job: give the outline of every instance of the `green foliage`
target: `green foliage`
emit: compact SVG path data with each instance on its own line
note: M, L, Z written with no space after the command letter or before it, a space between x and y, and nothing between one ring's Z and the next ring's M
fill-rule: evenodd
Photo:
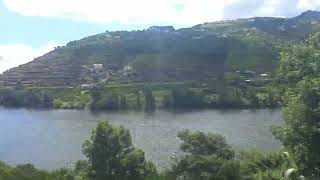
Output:
M285 124L281 127L274 128L274 133L276 136L291 153L301 173L311 178L320 178L320 147L319 143L320 135L319 127L320 111L320 81L319 77L320 73L320 33L316 33L307 40L305 44L300 44L295 46L291 49L283 53L281 58L280 69L278 77L284 92L284 106L283 111Z
M235 161L228 161L212 156L208 156L195 155L191 156L186 156L180 160L177 164L173 165L171 174L175 177L180 179L189 180L204 180L208 179L221 180L235 180L240 179L239 167L239 163Z
M296 166L293 161L291 157L289 157L289 153L285 152L280 152L268 154L263 154L260 152L253 150L249 151L242 151L239 153L240 161L241 172L243 179L266 180L275 180L284 179L284 175L287 170L291 168L296 168ZM293 176L294 175L289 176L292 178Z
M119 108L124 110L128 109L128 104L126 96L122 96L120 97Z
M15 167L8 166L1 162L0 163L0 180L82 180L80 179L75 179L74 175L69 170L65 169L61 169L53 172L49 172L41 170L36 169L33 165L28 164L24 165L19 165Z
M154 96L153 97L152 91L149 87L145 87L143 93L144 93L145 103L145 109L144 107L145 111L149 112L152 111L154 111L156 108L156 102Z
M76 162L74 170L75 178L77 180L84 180L89 178L88 175L88 174L90 170L90 165L88 161L86 160L80 160Z
M93 110L119 110L120 106L120 100L118 94L117 94L110 92L104 92L103 89L99 88L95 88L91 90L92 103L91 101L90 108ZM123 101L124 100L123 98L121 104L122 103L127 103ZM124 105L126 104L122 104L122 106Z
M240 166L239 162L235 161L234 158L235 153L234 152L223 137L219 135L208 133L210 134L205 134L201 132L192 133L186 130L179 133L178 136L182 141L181 150L189 154L180 158L172 167L172 170L168 174L173 177L181 179L192 180L212 179L231 180L235 180L240 179Z
M87 107L89 102L90 102L90 95L88 91L86 91L76 88L72 89L65 89L55 94L55 98L56 97L53 102L53 104L54 108L63 109L83 109Z
M188 130L184 130L184 131L179 132L177 136L182 142L181 147L180 145L181 150L185 152L190 153L193 155L209 155L228 160L234 158L234 151L232 150L230 145L228 145L224 137L220 135L210 133L206 134L200 131L192 133L192 132Z
M203 99L203 95L201 94L197 94L189 89L183 88L174 88L171 90L171 94L167 96L166 97L163 102L163 106L167 108L171 108L175 109L180 108L180 109L187 108L200 108L204 106Z
M117 128L112 127L108 122L100 122L97 127L95 131L93 131L91 138L83 144L83 152L87 157L90 165L90 169L87 175L92 179L100 180L105 179L115 180L124 179L134 179L138 180L143 179L153 173L156 173L152 165L145 160L144 152L140 150L135 149L132 144L131 137L128 130L124 129L123 127Z
M27 89L14 89L8 88L10 89L0 89L0 105L7 107L19 107L40 108L52 108L53 106L53 98L49 93L45 91L41 91L34 89L29 90Z
M245 83L245 78L237 72L232 73L227 73L225 78L221 80L188 81L160 83L141 83L121 84L113 82L106 85L95 86L89 89L75 88L55 88L5 89L0 89L0 105L10 107L46 108L69 109L84 109L89 108L92 110L110 110L114 111L121 110L140 110L148 108L152 110L156 108L175 109L224 108L247 108L274 107L278 106L279 98L277 92L270 88L266 82L255 85Z

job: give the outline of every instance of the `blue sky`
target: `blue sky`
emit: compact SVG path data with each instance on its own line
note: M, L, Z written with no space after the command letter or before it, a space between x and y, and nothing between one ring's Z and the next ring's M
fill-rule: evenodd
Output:
M143 29L153 25L172 25L177 28L190 26L205 22L259 16L266 16L289 17L295 16L306 10L320 10L320 0L215 0L0 0L0 20L1 24L0 33L0 73L8 69L30 61L34 58L47 52L57 45L63 45L67 42L109 30L124 30Z
M2 25L0 31L0 44L14 44L19 43L26 44L30 45L34 47L40 47L49 42L52 42L62 44L69 41L82 38L86 36L95 34L103 32L107 30L125 30L140 29L146 27L145 25L128 25L116 23L99 23L87 21L76 21L68 19L63 19L51 17L46 17L36 16L34 17L24 16L15 12L8 10L3 3L3 1L0 1L0 21Z

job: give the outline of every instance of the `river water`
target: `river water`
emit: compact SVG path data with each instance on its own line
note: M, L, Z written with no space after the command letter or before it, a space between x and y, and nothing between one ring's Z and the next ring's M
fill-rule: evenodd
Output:
M156 163L160 168L167 167L176 156L180 154L179 149L179 140L176 136L180 130L187 129L194 131L198 130L202 131L222 134L235 149L253 148L265 151L272 151L277 150L282 147L279 142L273 138L270 128L273 125L277 125L282 123L280 110L230 110L226 111L218 110L209 110L182 112L176 113L161 111L157 111L152 115L141 112L125 112L93 113L89 111L67 110L42 110L10 109L0 108L0 160L13 165L24 163L31 163L40 168L47 169L52 169L68 166L74 162L84 158L81 152L81 148L83 141L89 137L92 128L94 128L99 120L109 120L112 124L117 126L122 125L130 130L134 144L145 151L148 159Z

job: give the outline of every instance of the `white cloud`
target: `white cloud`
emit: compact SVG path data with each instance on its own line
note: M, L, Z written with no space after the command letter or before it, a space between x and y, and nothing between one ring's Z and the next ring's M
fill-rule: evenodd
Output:
M49 43L49 44L43 47L37 48L33 48L30 46L23 44L0 45L0 73L4 72L4 71L9 69L31 61L35 58L44 54L52 50L54 50L52 49L58 45L54 43Z
M307 10L315 10L319 8L320 6L320 0L299 0L298 4L298 8L300 9Z
M6 7L10 10L26 16L35 16L59 18L70 19L78 21L88 21L102 23L106 23L115 22L125 24L148 24L167 23L188 25L211 21L222 20L231 17L241 18L251 16L283 16L292 15L308 9L316 10L320 8L320 0L3 0ZM231 11L236 9L238 11Z
M272 16L277 13L277 6L278 8L281 4L281 1L277 0L265 0L263 1L265 2L261 3L261 7L257 10L257 13L260 15L268 16Z
M225 7L238 0L157 0L3 0L4 3L9 10L19 13L25 16L39 16L61 18L65 18L74 20L89 21L102 23L106 23L110 22L142 24L143 23L154 23L165 22L181 24L191 24L200 23L205 21L220 20L223 18L223 10Z

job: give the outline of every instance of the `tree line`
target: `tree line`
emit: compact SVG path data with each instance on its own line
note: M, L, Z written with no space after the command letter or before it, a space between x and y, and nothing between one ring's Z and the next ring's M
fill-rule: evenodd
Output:
M169 87L164 90L165 94L159 96L150 86L146 85L140 89L133 90L126 93L108 90L103 87L95 87L89 90L74 89L70 90L55 90L56 92L44 89L16 89L12 88L4 89L0 89L0 106L13 107L39 108L50 109L54 108L59 109L89 109L95 111L109 111L138 110L153 111L157 109L164 109L168 110L181 109L185 109L224 108L249 108L280 107L280 102L279 93L271 88L266 89L263 97L259 97L260 92L253 87L249 87L236 85L231 86L221 83L209 89L194 89L187 86L179 87Z

